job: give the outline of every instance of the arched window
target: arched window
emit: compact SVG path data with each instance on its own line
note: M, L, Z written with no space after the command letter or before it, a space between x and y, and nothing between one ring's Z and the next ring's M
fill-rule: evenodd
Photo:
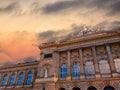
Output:
M98 90L94 87L90 87L86 90Z
M86 78L95 78L94 74L95 76L95 72L93 62L89 61L90 62L86 62L85 66L85 70Z
M32 71L29 71L26 79L26 83L27 85L32 83L33 74Z
M67 90L65 88L61 88L58 90Z
M120 58L116 58L118 59L114 59L115 63L116 71L120 73Z
M9 86L13 86L15 79L15 73L13 74L12 75L9 82Z
M62 78L67 76L68 74L68 68L66 64L63 64L61 67L61 76Z
M105 90L115 90L113 87L109 86L108 86L103 89Z
M8 76L9 75L5 74L2 80L1 85L1 86L5 86L7 82L8 78Z
M71 90L82 90L80 88L76 87L75 87Z
M79 63L75 62L74 62L72 66L72 76L75 77L80 76L80 67Z
M102 76L103 77L111 77L110 72L111 74L110 67L107 60L103 60L99 61L100 74L101 72Z
M19 75L17 83L18 85L22 85L23 84L24 74L22 71Z

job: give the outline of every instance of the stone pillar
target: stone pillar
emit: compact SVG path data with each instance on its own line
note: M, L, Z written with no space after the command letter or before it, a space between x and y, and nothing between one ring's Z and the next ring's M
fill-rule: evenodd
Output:
M1 73L0 83L1 81L2 82L4 75L4 73ZM1 83L0 84L1 86Z
M83 58L82 49L79 49L79 53L80 65L80 70L81 76L80 74L80 79L84 79L85 77L85 76L84 63Z
M71 80L71 61L70 50L67 51L67 55L68 67L68 73L67 80Z
M9 86L9 82L11 78L12 74L12 72L10 73L8 73L8 78L6 82L6 86Z
M18 82L19 75L18 70L15 74L15 78L14 85L17 85L17 80Z
M36 83L36 80L38 80L37 74L38 70L37 68L34 68L34 72L33 79L33 85L37 84Z
M115 64L113 59L112 56L110 46L109 44L106 44L106 48L108 56L108 59L110 60L108 60L111 71L113 77L117 77L118 76L115 68Z
M41 74L41 64L39 64L43 61L41 60L44 60L44 54L42 50L40 53L40 59L38 67L37 78L40 78Z
M28 71L29 70L24 71L24 75L23 84L24 86L26 84L26 80Z
M55 65L54 66L54 81L57 81L59 77L59 71L60 73L59 68L59 61L60 59L59 54L61 54L57 51L54 51L54 56L53 60Z
M99 65L97 59L96 51L95 46L92 46L92 52L94 59L94 66L96 78L100 78L100 72Z
M35 69L33 69L32 72L32 80L31 81L33 85L35 78Z

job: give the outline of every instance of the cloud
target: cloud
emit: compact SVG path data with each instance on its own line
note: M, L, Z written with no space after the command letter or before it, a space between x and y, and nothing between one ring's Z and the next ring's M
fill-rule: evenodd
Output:
M28 56L30 57L27 57L23 59L22 60L23 63L27 63L36 61L36 58L35 58L31 56L32 57Z
M23 0L18 1L18 0L11 0L10 2L9 0L4 1L4 2L0 1L1 4L0 11L1 14L6 14L7 13L7 14L16 15L16 16L22 16L22 15L28 14L30 12L31 9L30 9L30 5L28 4L29 2L27 2ZM33 1L30 2L30 4L32 3ZM26 4L24 5L24 4ZM25 6L25 5L27 5Z
M30 56L25 58L24 58L17 61L12 62L8 61L3 63L2 66L11 66L17 64L21 64L25 63L36 62L37 61L36 58L35 58L31 56L30 58Z
M3 66L11 66L15 64L15 63L7 61L8 62L3 63L2 67Z
M83 10L87 9L88 11L88 12L92 9L96 11L93 11L95 12L97 11L98 13L101 9L102 10L107 13L105 14L107 15L113 14L112 15L118 14L116 15L120 14L120 6L119 8L120 4L120 1L118 0L87 0L89 1L83 0L69 0L67 1L58 1L54 3L50 3L46 5L42 8L42 11L47 14L54 13L61 13L61 11L65 10L65 12L73 12L77 10L78 9ZM91 14L89 13L87 13L87 14ZM69 9L71 10L68 10Z
M67 34L68 32L65 30L50 30L40 33L38 33L37 36L38 40L45 42L49 41L53 41L61 39L63 35Z
M68 38L72 36L73 35L75 35L79 33L81 29L82 30L83 29L83 25L79 25L73 24L72 26L71 24L71 29L69 30L64 30L66 29L60 30L49 30L41 33L41 32L37 34L37 35L38 41L39 39L42 43L45 42L50 42L59 40L63 40Z
M17 2L13 2L11 3L7 4L9 5L4 5L0 7L0 13L8 13L9 12L10 13L14 11L18 8L18 3Z
M99 30L115 30L120 28L120 21L114 21L110 22L106 20L107 21L99 22L101 23L94 25L96 26L83 25L79 25L73 24L71 25L71 29L69 30L50 30L40 33L37 34L38 41L41 41L41 43L47 42L51 42L54 41L67 39L73 36L78 36L76 35L86 33L82 31L86 28L88 28L90 30L94 30L92 31Z
M112 15L110 16L117 15L119 16L120 14L120 0L116 0L116 2L115 2L109 6L109 13L108 11L107 15Z
M2 2L0 2L2 6L1 8L0 6L0 13L14 13L14 15L18 15L31 14L37 14L41 12L45 13L46 14L52 14L54 13L61 14L61 11L65 11L63 13L69 12L73 12L72 13L76 11L76 10L80 10L82 11L87 10L86 14L88 14L93 11L96 12L100 12L101 10L105 12L107 16L120 15L120 6L119 8L120 4L120 1L118 0L87 0L89 1L83 0L57 0L56 2L52 2L51 0L51 3L47 1L46 1L47 3L42 2L39 0L34 1L34 0L27 1L21 0L20 1L16 0L11 1L7 0L6 1L7 5L6 5Z
M39 50L37 46L34 46L32 45L37 43L37 41L35 35L35 33L29 31L23 30L19 30L21 31L16 31L4 33L0 33L1 34L2 34L0 37L0 55L1 59L0 63L4 63L6 61L10 61L10 62L14 61L15 62L21 60L21 58L26 58L24 57L32 56L36 58L39 57ZM24 47L24 49L20 49L22 48ZM9 38L6 37L10 36L9 37Z
M110 21L112 22L105 20L107 21L104 21L96 25L98 27L102 27L106 30L115 30L120 28L120 21Z
M120 21L114 21L110 23L110 29L113 30L120 28Z
M14 59L7 51L0 48L0 53L2 53L9 57L11 60L15 60Z
M51 4L47 4L46 6L42 8L45 13L50 13L59 12L65 9L67 9L77 7L85 3L81 0L70 0L68 1L59 1Z

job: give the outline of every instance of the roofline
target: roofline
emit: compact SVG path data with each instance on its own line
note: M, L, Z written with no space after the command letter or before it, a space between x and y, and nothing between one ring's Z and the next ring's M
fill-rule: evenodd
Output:
M80 41L84 41L80 39L89 40L90 40L94 38L94 37L99 38L107 37L116 35L120 35L120 29L116 29L118 30L103 31L98 32L94 33L81 36L76 37L72 37L66 40L62 40L57 42L53 42L43 43L37 47L39 47L39 49L43 49L52 47L56 47L57 49L58 46L65 45L71 43L77 42ZM90 36L87 36L88 35ZM98 35L98 36L97 37L97 35Z
M4 66L0 67L0 70L13 68L22 67L34 65L38 65L39 63L39 61L35 62L23 63L17 64L10 66Z

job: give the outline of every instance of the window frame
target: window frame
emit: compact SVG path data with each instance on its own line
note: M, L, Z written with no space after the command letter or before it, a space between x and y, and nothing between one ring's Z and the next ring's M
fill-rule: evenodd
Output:
M60 70L60 74L61 78L66 78L68 75L68 68L67 64L62 64Z
M22 85L23 83L24 77L24 75L25 77L24 72L21 72L18 77L17 81L17 85Z
M33 72L31 71L29 71L27 75L25 83L28 84L26 85L32 84L33 76Z
M85 64L85 74L87 79L90 79L95 78L95 69L93 61L87 61Z
M5 74L3 78L2 77L1 86L3 87L7 84L8 76L8 74Z
M73 62L72 67L72 77L79 77L80 75L80 63L76 62Z
M15 81L16 74L14 72L10 78L9 85L9 86L13 86Z

